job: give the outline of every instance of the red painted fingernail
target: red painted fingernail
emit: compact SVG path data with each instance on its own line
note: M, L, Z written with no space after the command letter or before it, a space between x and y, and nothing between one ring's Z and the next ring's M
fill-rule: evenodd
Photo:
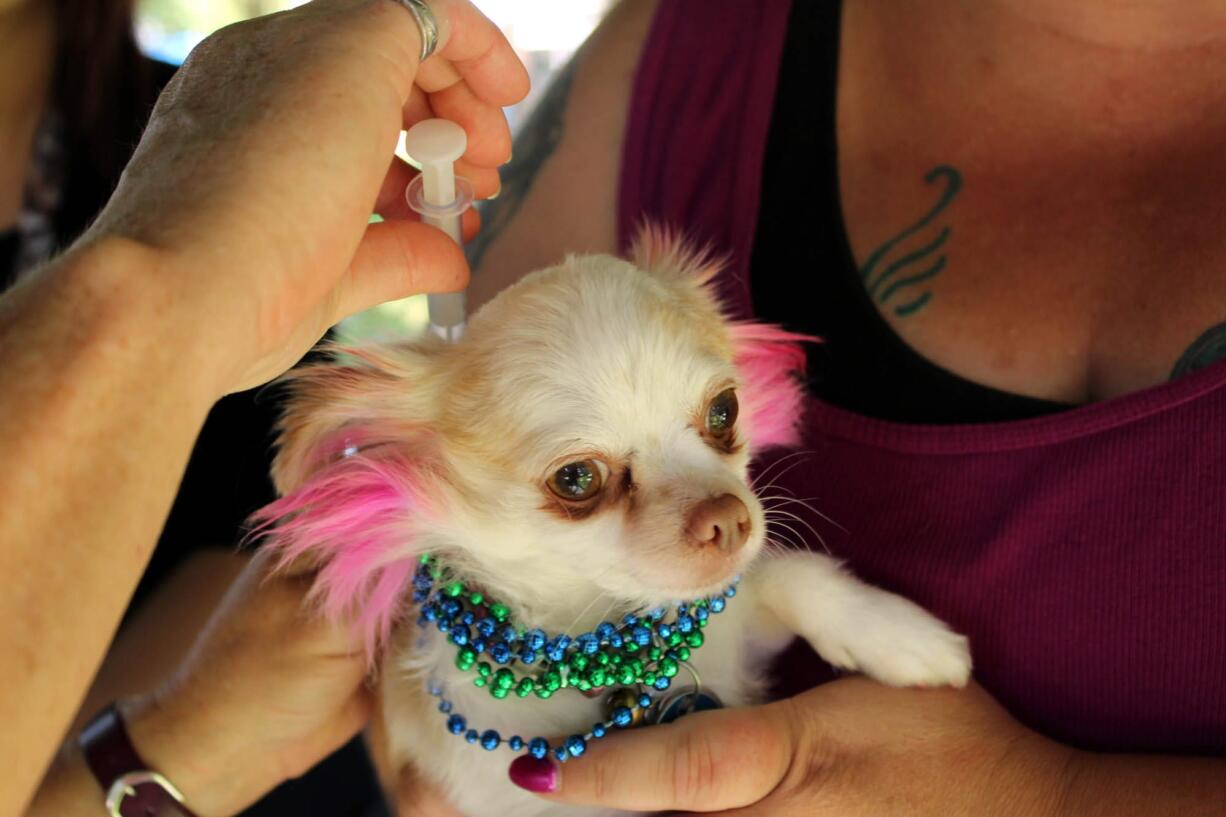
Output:
M547 759L538 759L528 755L524 755L514 760L509 769L509 777L514 784L530 792L537 793L550 793L555 791L557 787L557 768Z

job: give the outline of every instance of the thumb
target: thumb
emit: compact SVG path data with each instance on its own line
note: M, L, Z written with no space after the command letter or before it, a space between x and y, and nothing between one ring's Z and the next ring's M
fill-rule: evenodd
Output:
M514 783L551 801L635 811L707 811L738 808L760 801L781 783L791 764L796 741L784 708L776 705L744 709L730 709L692 714L672 724L625 731L592 743L583 756L560 765L550 757L540 760L524 754L512 763L509 776Z
M461 248L440 230L422 223L402 220L390 220L368 225L346 273L337 287L333 322L381 303L418 294L458 291L466 286L469 278L469 268Z

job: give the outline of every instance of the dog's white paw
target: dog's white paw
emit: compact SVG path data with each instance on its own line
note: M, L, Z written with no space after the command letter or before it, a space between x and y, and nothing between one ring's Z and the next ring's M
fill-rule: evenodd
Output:
M968 641L917 605L897 595L874 589L848 611L839 628L825 628L821 642L813 645L821 655L834 666L863 673L889 686L962 687L969 681L972 665Z

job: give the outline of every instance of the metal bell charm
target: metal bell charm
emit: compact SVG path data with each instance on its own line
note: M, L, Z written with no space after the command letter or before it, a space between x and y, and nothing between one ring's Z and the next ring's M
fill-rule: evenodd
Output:
M645 722L645 711L638 706L638 693L633 689L626 687L621 687L610 692L607 696L604 703L605 721L611 720L613 711L623 707L632 711L632 720L629 727L638 726Z

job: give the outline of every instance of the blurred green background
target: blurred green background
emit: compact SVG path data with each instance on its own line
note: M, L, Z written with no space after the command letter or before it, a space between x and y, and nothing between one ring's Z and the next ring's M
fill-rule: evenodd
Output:
M562 67L603 16L614 0L474 0L475 4L505 33L528 69L532 79L532 91L526 100L506 111L513 133L517 131L556 71ZM212 31L236 21L297 6L305 0L138 0L138 35L143 49L154 57L176 64L181 63L191 49ZM412 336L424 330L427 316L424 296L381 306L346 320L339 329L342 339L349 342Z

